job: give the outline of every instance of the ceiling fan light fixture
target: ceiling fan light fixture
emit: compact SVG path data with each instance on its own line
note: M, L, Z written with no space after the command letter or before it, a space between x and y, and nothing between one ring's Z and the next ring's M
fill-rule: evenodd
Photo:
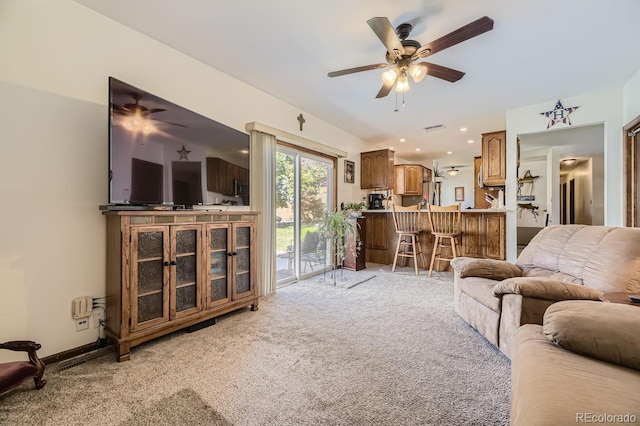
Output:
M460 171L453 166L448 170L447 169L447 174L451 175L449 176L454 176L458 174L458 172Z
M413 79L415 83L419 83L426 75L427 68L425 65L421 64L413 64L408 67L408 72L411 76Z
M385 84L390 85L394 83L397 79L400 73L399 69L394 67L382 73L382 79Z
M410 87L408 82L408 78L405 72L397 79L396 89L395 87L396 92L402 92L402 93L406 92L410 90Z

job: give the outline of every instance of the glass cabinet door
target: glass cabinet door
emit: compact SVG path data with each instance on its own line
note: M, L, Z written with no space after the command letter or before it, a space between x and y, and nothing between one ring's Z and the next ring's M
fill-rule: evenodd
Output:
M200 284L199 269L198 265L201 260L200 252L201 248L201 229L199 225L182 225L171 227L171 240L172 246L170 263L171 267L171 317L175 318L194 313L201 309Z
M235 281L233 297L234 300L240 298L253 295L253 278L252 261L253 253L251 253L251 244L253 236L253 226L250 224L234 224L234 249L232 258L234 263L233 268Z
M164 226L156 227L148 227L132 228L131 239L132 266L131 287L132 306L131 319L132 331L162 323L169 320L169 252L170 248L168 227Z
M219 225L209 225L207 231L207 259L208 265L207 269L206 292L207 307L211 307L225 303L230 300L230 277L229 272L231 259L229 226L224 223Z

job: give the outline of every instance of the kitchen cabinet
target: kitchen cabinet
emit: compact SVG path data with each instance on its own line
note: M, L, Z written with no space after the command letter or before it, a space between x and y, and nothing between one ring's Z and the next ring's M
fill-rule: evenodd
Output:
M355 220L357 225L357 238L352 238L351 240L345 241L345 257L342 265L344 269L356 271L366 268L366 236L367 230L365 217L359 217L351 220ZM355 246L360 242L360 249L356 251Z
M379 150L361 153L361 189L394 189L394 152L388 149Z
M393 248L391 245L394 239L395 231L392 216L389 212L374 213L364 212L365 220L365 261L370 262L384 264L391 264L395 251L395 245Z
M155 338L214 318L230 311L249 306L254 310L258 310L258 297L256 271L256 230L257 212L238 212L234 214L226 212L191 211L104 211L107 218L106 338L116 346L116 354L119 361L128 361L131 347Z
M482 134L482 182L484 186L504 186L506 178L506 131L500 131Z
M490 208L490 203L485 199L486 194L489 194L495 198L498 198L499 194L499 190L487 188L484 187L481 182L482 174L481 175L482 165L482 157L474 157L474 208L479 209Z
M403 164L394 166L394 180L395 186L394 193L397 195L423 195L423 182L425 175L425 170L426 168L420 165Z
M234 180L244 183L248 183L249 177L249 170L231 163L219 158L211 157L207 157L206 161L207 169L207 190L209 191L227 195L236 195L235 193Z
M506 231L506 216L504 212L489 213L485 212L481 213L477 213L465 212L462 216L462 245L461 250L463 256L479 258L486 258L502 260L506 259L506 248L505 250L506 239L505 235Z

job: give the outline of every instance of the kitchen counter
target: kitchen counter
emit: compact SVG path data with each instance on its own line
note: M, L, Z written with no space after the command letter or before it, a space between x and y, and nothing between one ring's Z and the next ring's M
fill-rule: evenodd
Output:
M508 209L504 208L500 209L464 209L460 211L463 213L506 213ZM369 209L367 210L362 210L363 213L392 213L392 209ZM427 208L422 208L421 211L423 212L427 212Z
M464 256L481 258L506 259L506 209L463 209L461 221L460 256ZM366 220L366 261L384 264L392 264L397 243L397 237L391 209L362 210ZM423 233L421 240L421 247L428 263L431 257L434 239L430 232L430 226L426 209L422 209L423 214L421 218ZM433 269L441 271L449 268L448 262L442 262Z

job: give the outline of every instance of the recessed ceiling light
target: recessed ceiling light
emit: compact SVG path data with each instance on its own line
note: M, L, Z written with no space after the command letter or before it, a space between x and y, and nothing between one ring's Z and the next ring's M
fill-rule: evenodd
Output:
M407 141L406 140L405 138L402 138L398 141L403 142Z
M471 139L467 141L468 144L472 144L475 142L473 141L475 140Z
M463 127L461 128L460 129L461 132L466 132L467 130L467 128L465 127Z
M452 151L448 151L447 154L450 155L452 154Z
M415 151L421 151L421 149L420 148L416 148Z
M248 154L249 152L249 151L245 149L240 151L242 154Z
M391 150L394 150L394 147L392 146L388 148Z

